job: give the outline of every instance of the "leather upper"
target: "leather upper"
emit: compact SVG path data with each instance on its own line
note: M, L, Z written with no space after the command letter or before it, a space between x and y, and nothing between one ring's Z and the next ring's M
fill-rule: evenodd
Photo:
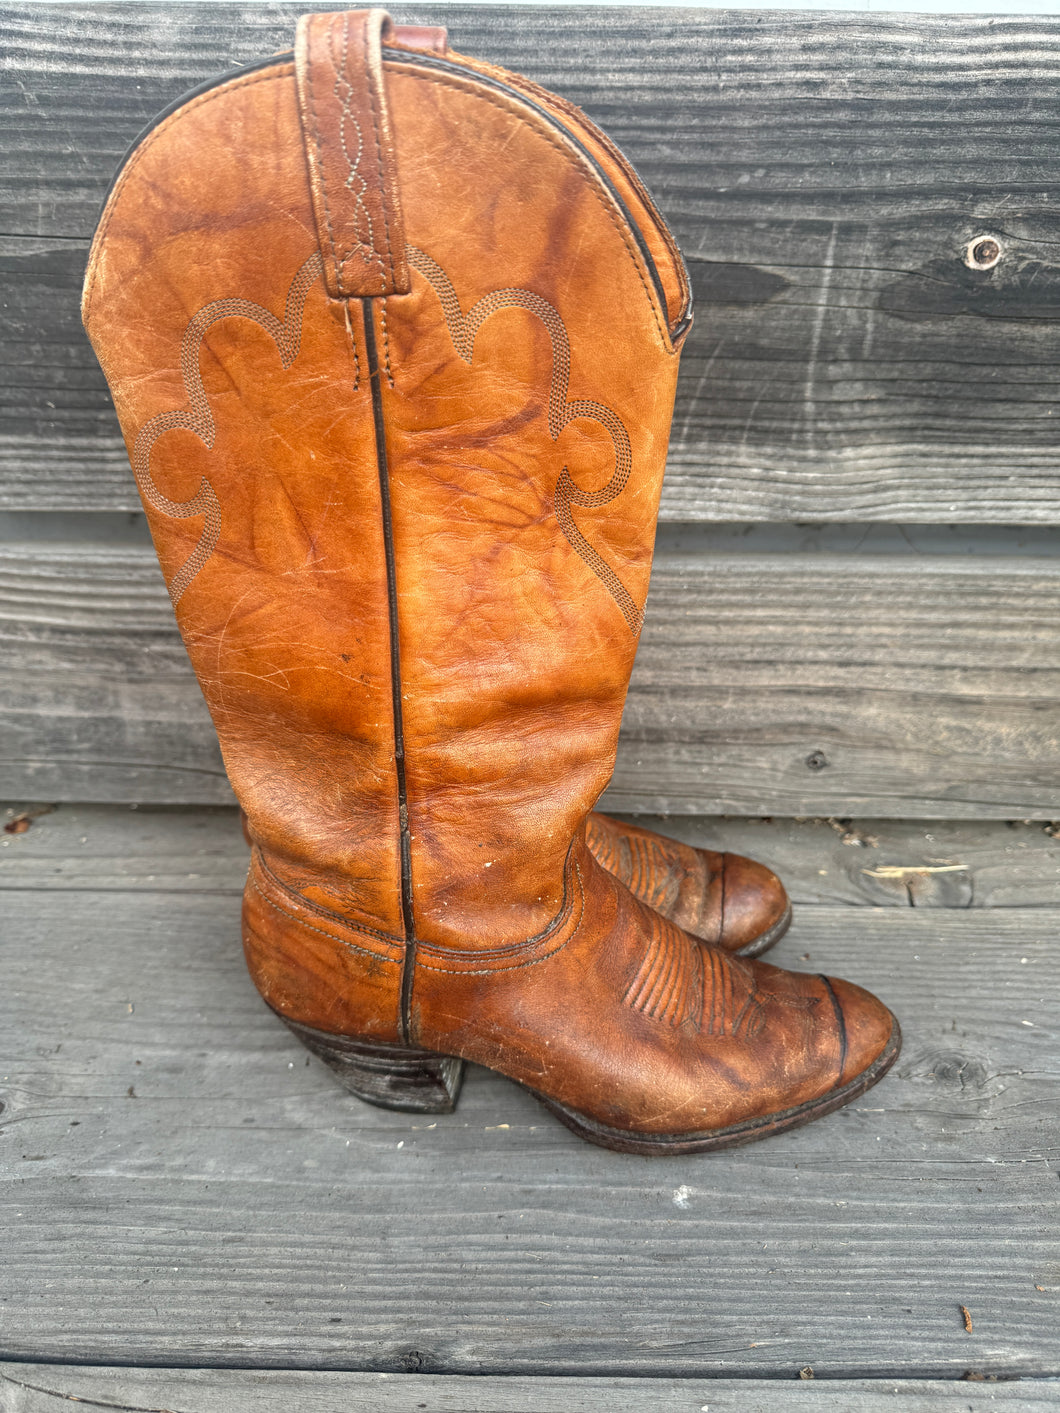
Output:
M673 241L631 168L576 110L525 81L440 49L437 34L391 32L377 11L303 20L293 62L283 57L194 96L142 140L115 185L93 244L82 309L113 394L174 607L256 847L245 903L247 957L259 989L285 1015L323 1030L424 1046L489 1064L596 1119L657 1134L720 1125L812 1100L859 1072L888 1041L890 1014L858 990L726 957L647 908L591 857L584 820L608 781L645 602L681 341L689 320L687 279Z

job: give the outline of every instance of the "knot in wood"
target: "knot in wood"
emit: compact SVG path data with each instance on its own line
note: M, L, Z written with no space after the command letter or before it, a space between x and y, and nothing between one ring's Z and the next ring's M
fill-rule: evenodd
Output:
M996 237L988 235L980 235L973 238L966 246L964 260L969 268L982 271L992 269L999 263L1002 253L1001 243Z

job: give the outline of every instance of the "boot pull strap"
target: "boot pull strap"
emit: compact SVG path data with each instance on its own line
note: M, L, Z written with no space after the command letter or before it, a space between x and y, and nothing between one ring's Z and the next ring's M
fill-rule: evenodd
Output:
M406 293L410 286L393 142L382 65L381 44L385 40L410 47L437 47L438 35L395 32L386 11L376 9L305 15L298 23L295 51L296 78L301 121L327 290L334 299Z
M443 27L412 25L393 26L392 37L387 41L395 47L444 56L448 49L447 29Z

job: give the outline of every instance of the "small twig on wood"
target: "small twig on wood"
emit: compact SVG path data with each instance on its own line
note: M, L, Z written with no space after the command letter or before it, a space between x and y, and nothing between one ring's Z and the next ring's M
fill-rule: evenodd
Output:
M895 879L910 875L922 875L935 874L966 870L968 866L958 862L958 864L931 866L924 865L912 866L883 866L873 870L866 869L860 870L864 875L887 879Z

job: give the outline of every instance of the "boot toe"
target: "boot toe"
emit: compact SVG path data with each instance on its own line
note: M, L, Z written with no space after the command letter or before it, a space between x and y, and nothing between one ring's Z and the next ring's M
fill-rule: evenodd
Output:
M835 1010L839 1044L837 1088L847 1086L886 1057L888 1066L897 1056L901 1041L898 1022L888 1008L873 995L853 983L831 977L822 979L827 985ZM880 1064L880 1076L886 1067Z
M785 888L775 873L763 864L738 854L724 853L723 859L722 906L722 945L746 957L758 956L776 942L786 929L791 917L791 907Z

